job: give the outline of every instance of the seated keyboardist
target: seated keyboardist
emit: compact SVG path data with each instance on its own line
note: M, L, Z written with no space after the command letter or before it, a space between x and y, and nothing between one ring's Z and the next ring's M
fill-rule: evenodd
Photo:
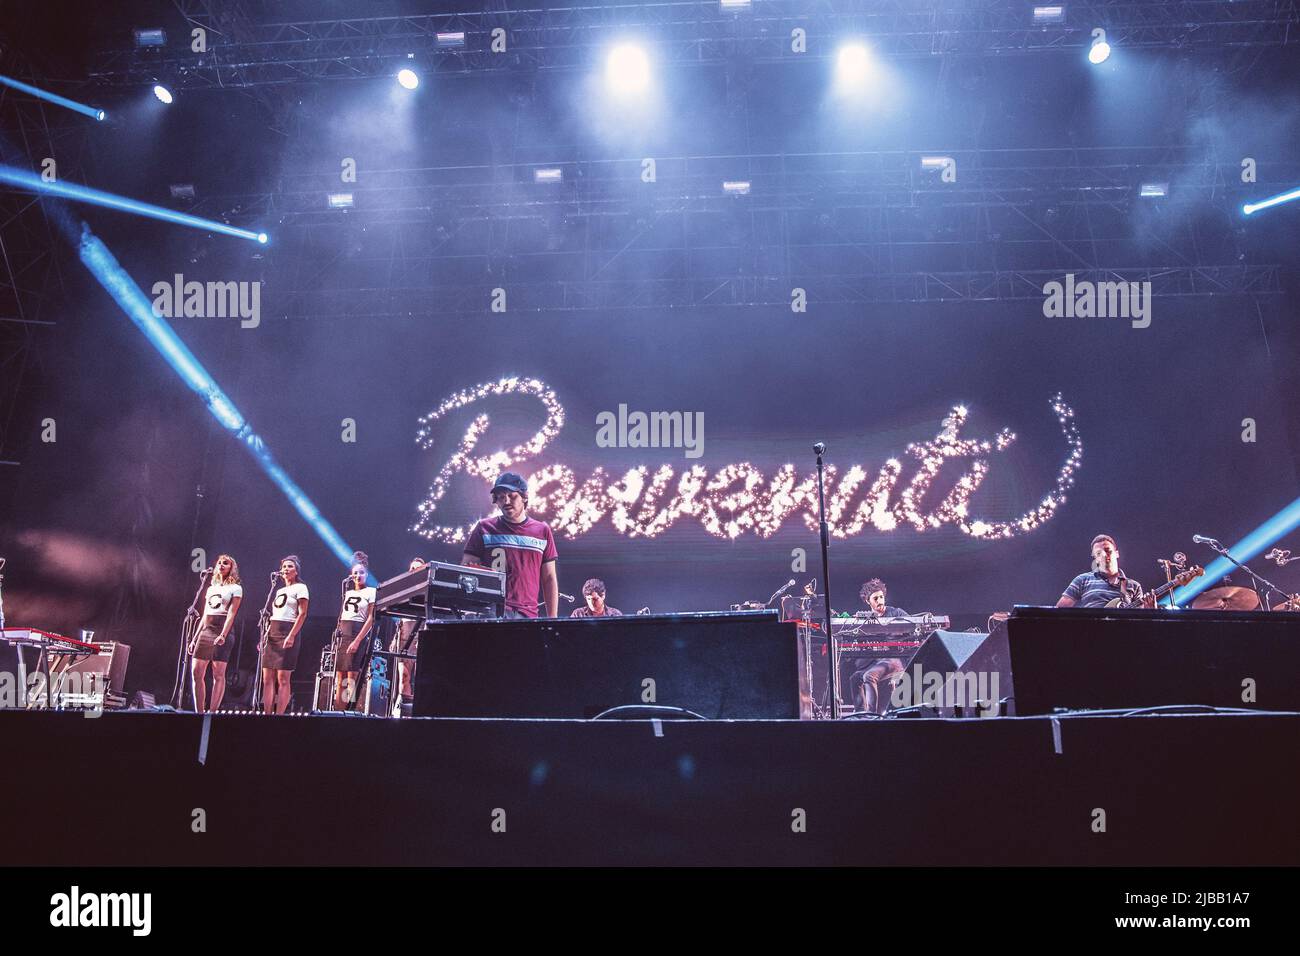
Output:
M858 662L862 666L852 674L849 685L857 712L883 714L888 708L890 679L904 670L901 658L886 658L872 661L863 660ZM864 583L860 591L860 597L869 607L869 616L877 618L890 618L907 616L907 611L886 604L887 585L880 578L873 578ZM886 693L881 694L882 685Z
M584 583L582 591L585 601L585 606L574 609L570 616L576 618L622 616L622 612L618 609L610 606L606 603L606 586L600 578L591 578Z

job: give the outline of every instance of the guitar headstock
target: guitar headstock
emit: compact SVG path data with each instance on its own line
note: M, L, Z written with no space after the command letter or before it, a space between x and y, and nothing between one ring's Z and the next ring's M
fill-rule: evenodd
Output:
M1180 587L1185 585L1196 578L1204 575L1204 569L1200 566L1193 565L1193 566L1177 574L1174 579L1174 583Z

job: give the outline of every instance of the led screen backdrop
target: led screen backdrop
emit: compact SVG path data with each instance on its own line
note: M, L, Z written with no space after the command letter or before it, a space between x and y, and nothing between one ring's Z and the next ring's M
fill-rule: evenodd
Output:
M815 516L813 441L826 441L835 606L855 606L857 585L873 574L886 578L901 606L972 613L1049 600L1088 562L1088 541L1101 530L1118 536L1128 573L1151 582L1157 557L1189 550L1193 532L1230 539L1296 495L1290 459L1241 438L1245 417L1266 434L1285 428L1259 320L1252 312L1208 308L1193 299L1157 300L1150 329L1135 329L1123 320L1048 318L1028 304L817 309L801 315L774 309L724 309L708 316L647 313L433 317L358 328L333 320L236 334L240 372L232 394L274 451L350 544L367 551L380 575L397 572L414 553L454 560L464 530L491 510L484 478L507 466L534 481L537 513L557 530L563 591L574 593L589 574L606 579L615 606L704 609L765 597L790 578L820 578ZM212 546L252 556L269 569L283 552L298 551L332 576L338 571L307 528L244 456L229 456ZM638 413L679 413L692 447L607 447ZM345 419L355 420L355 442L344 441ZM1205 370L1226 365L1234 374L1212 377Z

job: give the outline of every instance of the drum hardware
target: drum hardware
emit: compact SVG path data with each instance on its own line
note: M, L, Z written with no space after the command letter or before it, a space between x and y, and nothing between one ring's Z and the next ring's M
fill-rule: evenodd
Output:
M1200 535L1192 535L1193 539L1196 543L1205 545L1230 562L1250 577L1252 582L1252 588L1234 588L1238 591L1253 591L1254 602L1250 603L1252 595L1234 594L1231 599L1245 603L1249 606L1234 606L1228 603L1222 606L1210 605L1213 609L1230 610L1252 610L1262 604L1265 609L1269 609L1269 598L1275 594L1285 599L1289 599L1288 595L1269 581L1263 578L1243 563L1235 558L1225 546L1216 539ZM1289 552L1280 552L1274 548L1273 559L1278 561L1278 554L1289 556ZM1206 593L1211 594L1226 591L1225 586ZM1227 595L1219 593L1220 600L1228 600ZM1277 562L1285 563L1286 557ZM1194 602L1192 606L1196 608L1200 606Z
M1273 606L1272 611L1286 611L1291 612L1300 611L1300 594L1293 594L1285 601Z
M1259 607L1260 601L1258 593L1251 588L1239 586L1222 586L1204 592L1193 599L1191 605L1192 609L1217 610L1234 610L1249 611Z

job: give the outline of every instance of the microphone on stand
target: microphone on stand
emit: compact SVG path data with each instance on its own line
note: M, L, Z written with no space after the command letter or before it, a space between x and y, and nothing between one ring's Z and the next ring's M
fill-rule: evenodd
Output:
M1196 534L1192 536L1193 543L1212 545L1219 545L1220 543L1216 539Z
M1291 561L1291 551L1277 548L1272 548L1265 556L1265 560L1274 560L1279 566L1283 566Z
M650 608L647 606L640 609L635 613L638 615L646 615L650 613Z
M559 596L565 599L572 604L575 600L575 596L567 594L563 592L559 592Z
M796 580L791 578L788 582L771 595L766 605L770 605L777 598L796 585Z

